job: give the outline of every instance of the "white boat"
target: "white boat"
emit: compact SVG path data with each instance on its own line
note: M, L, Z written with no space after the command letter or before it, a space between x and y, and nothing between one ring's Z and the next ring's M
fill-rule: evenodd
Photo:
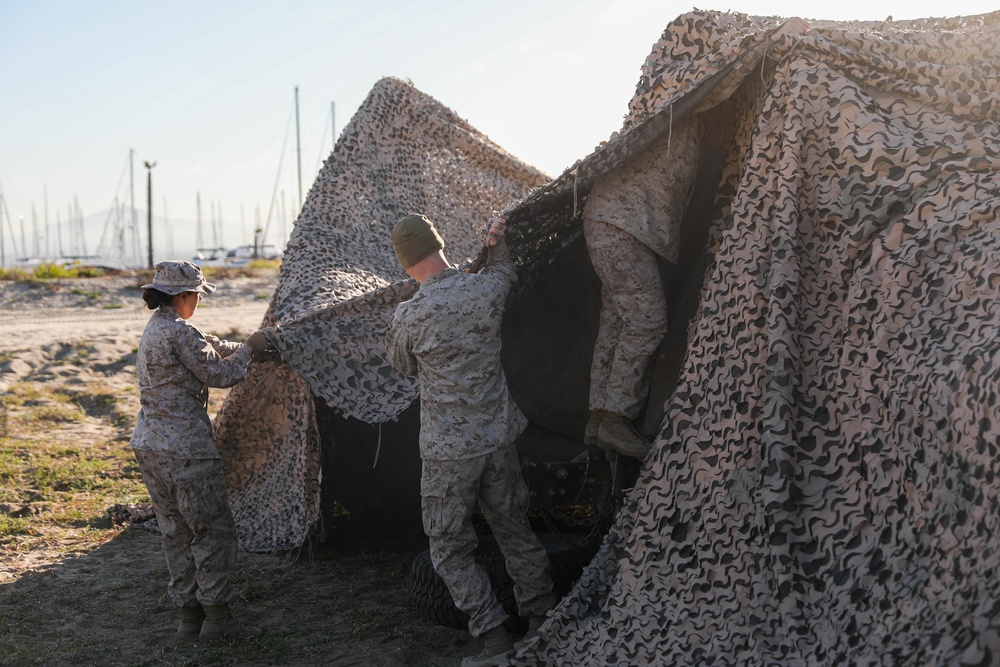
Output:
M258 247L250 246L240 246L230 249L220 247L198 248L192 261L199 266L216 267L239 267L250 263L255 259L273 260L281 258L281 253L274 245L266 244Z

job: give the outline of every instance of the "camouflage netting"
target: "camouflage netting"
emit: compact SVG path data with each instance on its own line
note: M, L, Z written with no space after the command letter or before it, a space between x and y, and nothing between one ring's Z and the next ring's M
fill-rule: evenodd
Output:
M1000 654L1000 451L1000 426L996 414L1000 359L1000 187L1000 13L965 18L877 23L815 23L806 35L768 39L781 20L695 11L671 23L649 57L622 131L562 176L523 197L512 210L509 238L522 276L517 301L546 293L550 268L580 249L580 212L593 179L636 155L686 114L704 113L707 140L721 155L708 241L709 259L676 390L665 401L658 437L634 488L598 555L537 635L520 647L513 664L849 665L994 664ZM350 325L313 332L325 347L288 337L286 354L298 371L335 387L343 372L338 355L370 362L338 398L324 395L316 379L306 381L314 393L376 421L403 408L402 386L381 358L380 322L407 290L390 258L378 266L354 253L380 246L353 240L368 228L347 231L352 251L320 262L333 231L311 238L308 259L291 252L287 267L271 313L308 326L315 311L342 306L362 314ZM219 430L232 429L263 399L251 380L241 399L228 401ZM448 180L416 187L404 204L435 214L432 204ZM372 168L359 188L381 203L388 171ZM338 213L373 204L363 198L335 191L327 203ZM350 285L324 305L312 296L336 273ZM564 283L549 296L554 304L573 297L574 285ZM312 218L347 223L307 207L296 233ZM501 198L463 221L477 227L487 210L506 204ZM308 447L287 437L269 446L308 452ZM531 368L507 373L513 385L531 378ZM243 430L246 440L266 449L265 441ZM287 477L286 486L296 492L303 478ZM393 216L387 216L374 226L383 235ZM247 511L242 526L263 526ZM273 499L250 499L254 511ZM558 403L560 391L537 399Z
M215 422L217 443L226 462L231 505L239 527L241 547L253 550L287 549L302 544L318 517L320 454L313 395L340 413L374 424L395 417L413 402L417 392L415 381L396 372L387 362L383 343L388 320L398 302L412 294L416 286L399 266L388 238L393 224L406 213L423 212L436 222L446 243L445 252L452 262L474 257L481 245L480 229L495 210L499 210L550 179L542 173L518 161L447 108L401 80L388 78L378 82L341 136L312 187L286 247L279 282L264 323L281 323L283 363L270 362L253 367L245 380L232 391Z
M677 391L667 401L661 430L634 490L597 557L536 638L524 644L512 664L811 665L995 664L1000 658L1000 466L997 410L1000 310L1000 12L979 17L875 24L818 24L803 37L778 40L733 97L739 121L723 180L709 266ZM715 72L732 76L768 21L695 12L670 25L647 63L624 135L579 170L601 171L601 160L669 114L703 110Z

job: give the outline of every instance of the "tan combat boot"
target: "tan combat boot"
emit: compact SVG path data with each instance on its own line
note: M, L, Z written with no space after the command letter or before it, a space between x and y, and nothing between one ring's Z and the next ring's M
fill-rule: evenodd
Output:
M623 416L611 414L599 425L597 446L602 449L610 451L615 451L623 455L643 460L649 452L651 445L635 430L630 420Z
M603 420L612 414L603 410L592 410L589 419L585 427L584 440L584 446L594 446L598 445L598 432L600 424Z
M501 625L489 631L483 635L485 642L484 649L477 656L463 658L462 667L494 667L505 664L512 653L514 648L505 627Z
M234 639L245 639L263 636L263 632L260 628L242 624L231 615L228 604L221 605L205 605L204 609L206 618L202 624L199 636L201 640Z
M547 618L547 615L533 615L528 617L528 626L527 631L523 637L518 641L514 642L515 649L519 649L529 638L536 634Z
M180 634L194 638L200 633L205 616L204 608L198 603L190 606L186 605L181 608L181 619L177 631Z

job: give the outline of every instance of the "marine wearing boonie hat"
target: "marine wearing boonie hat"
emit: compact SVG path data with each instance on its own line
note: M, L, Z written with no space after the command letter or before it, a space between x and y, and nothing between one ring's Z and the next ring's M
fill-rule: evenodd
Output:
M409 214L400 219L395 225L390 236L397 258L404 269L408 269L435 252L444 248L445 244L432 223L426 216L417 214Z
M185 292L198 292L210 296L216 289L216 285L206 281L199 266L191 262L182 260L169 260L161 262L156 265L152 282L141 286L141 289L154 289L169 295L175 295Z

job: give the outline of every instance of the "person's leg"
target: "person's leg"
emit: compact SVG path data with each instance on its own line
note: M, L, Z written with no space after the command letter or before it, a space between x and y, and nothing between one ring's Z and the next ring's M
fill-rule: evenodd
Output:
M523 478L516 448L512 444L487 457L479 492L479 504L506 559L506 569L514 584L514 591L520 614L530 618L544 617L555 605L549 558L543 545L530 526L527 515L528 505L528 490Z
M667 320L666 302L655 253L626 232L606 223L595 221L585 222L585 229L589 229L587 240L592 263L602 283L602 323L592 365L591 394L591 419L587 430L596 430L596 443L599 447L642 459L649 450L649 443L635 431L631 423L638 415L647 399L652 358L665 333ZM604 327L604 320L611 317L610 312L620 322L615 326ZM594 386L603 382L603 388Z
M607 286L602 283L601 292L602 303L599 318L599 326L594 346L590 373L589 404L590 415L584 430L584 444L588 446L597 446L599 425L610 415L602 406L608 405L607 387L623 323ZM595 248L604 247L608 242L604 240L609 226L585 217L583 225L585 238L592 263L596 264L603 261L599 249L595 258Z
M602 279L599 325L592 358L590 378L589 406L591 411L602 410L607 403L607 387L623 322L607 286ZM606 224L585 218L583 225L589 255L595 268L605 263L602 249L614 243L616 229Z
M667 321L666 302L655 253L626 232L605 223L592 223L596 230L590 250L594 267L604 287L602 293L621 320L613 346L613 357L608 369L603 401L591 405L592 409L600 409L632 419L638 415L648 394L649 367L652 357L665 334ZM604 303L601 311L606 310L609 304Z
M497 600L486 572L475 560L473 554L478 542L471 520L479 489L479 481L485 456L459 461L422 461L421 498L424 529L428 538L432 565L447 586L458 609L469 615L469 631L477 639L496 627L501 627L508 617Z
M198 598L203 606L227 604L232 597L233 591L229 579L235 566L237 551L237 541L235 524L228 505L224 475L220 459L195 459L187 461L176 473L176 482L178 490L178 508L192 530L191 550L197 569Z
M228 505L224 473L220 459L191 459L174 473L178 490L178 507L192 531L191 550L196 566L197 594L206 616L200 632L201 639L206 640L221 638L246 638L259 636L263 633L259 628L243 625L232 616L228 604L234 594L230 579L235 566L237 553L237 537L235 523Z
M170 578L167 591L177 607L194 606L198 604L195 560L191 550L193 534L178 507L177 488L173 481L176 459L145 450L133 450L134 454L152 503L162 537L162 546Z

